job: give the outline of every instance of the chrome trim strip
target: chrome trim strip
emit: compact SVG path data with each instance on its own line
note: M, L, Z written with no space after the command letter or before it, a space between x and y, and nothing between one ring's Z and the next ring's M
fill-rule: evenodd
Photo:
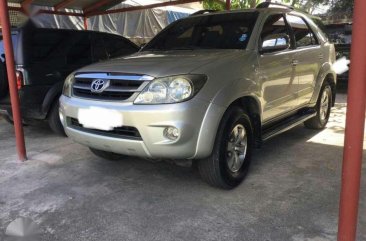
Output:
M154 79L154 77L147 75L109 75L109 73L86 73L82 74L76 74L75 77L76 78L98 79L103 79L122 80L143 81L149 81Z
M139 89L128 87L121 88L113 87L109 86L108 88L104 89L102 93L105 92L138 92L139 90ZM89 85L74 84L73 87L73 88L78 89L88 90L91 91L91 89Z

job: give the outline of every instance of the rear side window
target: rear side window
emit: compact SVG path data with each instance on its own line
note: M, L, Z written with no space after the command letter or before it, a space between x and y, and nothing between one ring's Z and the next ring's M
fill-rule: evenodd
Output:
M305 21L301 17L290 15L289 14L286 18L291 27L292 28L296 44L298 48L315 45L319 44L313 33L309 28Z
M32 35L32 39L30 47L31 47L30 61L33 63L41 62L45 62L51 59L62 57L64 53L61 51L59 51L59 47L67 40L68 35L64 34L60 34L59 32L55 31L37 31Z
M108 54L110 58L113 58L134 53L138 51L138 48L127 40L124 39L120 37L111 35L106 35L103 37L105 46Z

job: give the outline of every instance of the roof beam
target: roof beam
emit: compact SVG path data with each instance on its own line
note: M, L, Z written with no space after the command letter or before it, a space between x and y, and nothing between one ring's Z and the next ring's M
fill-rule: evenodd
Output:
M110 0L101 0L97 2L83 9L83 10L85 14L89 12L91 12L95 10L97 10L102 7L110 3L112 1Z
M59 11L49 10L42 9L38 11L37 14L50 14L66 16L71 16L84 17L84 14L80 13L68 12L63 11Z
M183 4L196 2L203 1L201 0L177 0L175 1L170 1L158 3L147 5L139 6L127 7L119 9L116 9L104 11L98 11L84 12L87 17L99 15L111 14L125 12L142 10L155 8L160 7L170 6Z
M8 10L20 12L24 13L24 9L22 7L18 7L8 6Z
M64 0L54 6L54 10L56 11L60 9L62 9L66 7L70 4L76 0Z

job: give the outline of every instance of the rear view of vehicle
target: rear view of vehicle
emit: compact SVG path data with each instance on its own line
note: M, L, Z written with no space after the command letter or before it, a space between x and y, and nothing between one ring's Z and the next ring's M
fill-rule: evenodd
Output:
M53 131L60 134L65 134L59 119L58 110L58 100L62 91L63 82L67 75L76 69L97 62L133 53L139 49L135 44L120 36L111 34L88 31L37 28L31 23L29 23L15 32L13 37L15 60L17 75L17 85L19 93L23 121L28 124L32 124L41 121L47 121ZM12 119L5 67L6 56L2 53L0 71L0 106L1 114L10 121Z

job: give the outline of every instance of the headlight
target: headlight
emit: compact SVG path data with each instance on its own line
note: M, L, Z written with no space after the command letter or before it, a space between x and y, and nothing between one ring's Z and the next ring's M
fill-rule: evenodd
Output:
M72 84L74 80L74 74L70 74L66 79L64 83L63 90L62 94L68 97L71 97L72 88Z
M154 80L149 83L145 88L137 97L134 102L134 104L161 104L176 103L185 101L192 98L203 86L206 81L207 77L204 75L182 75L180 76L175 76L160 78Z

